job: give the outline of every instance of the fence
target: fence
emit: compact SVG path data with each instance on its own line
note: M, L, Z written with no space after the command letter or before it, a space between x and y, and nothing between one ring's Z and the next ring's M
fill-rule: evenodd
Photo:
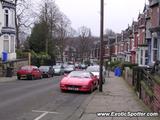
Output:
M160 110L160 83L156 82L156 79L153 77L157 74L155 72L154 75L152 71L154 68L154 66L151 70L150 68L138 67L134 67L133 70L133 74L132 85L135 89L135 90L138 95L140 99L154 111L159 112Z

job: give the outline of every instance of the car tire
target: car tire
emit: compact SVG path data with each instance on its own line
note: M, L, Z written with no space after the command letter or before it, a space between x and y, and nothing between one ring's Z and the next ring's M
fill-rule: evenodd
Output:
M61 92L63 93L67 92L65 90L61 89Z
M92 83L90 89L89 93L92 93L94 89L94 87Z
M17 76L17 79L20 80L20 76Z
M34 80L35 78L32 74L30 80Z

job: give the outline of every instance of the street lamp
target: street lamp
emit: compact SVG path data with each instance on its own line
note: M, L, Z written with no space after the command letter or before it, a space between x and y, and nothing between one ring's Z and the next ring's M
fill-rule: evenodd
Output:
M102 86L103 76L102 74L103 70L103 31L104 27L103 29L104 25L104 0L101 0L100 7L101 10L100 15L100 76L99 87L99 91L102 92L103 90L103 84Z

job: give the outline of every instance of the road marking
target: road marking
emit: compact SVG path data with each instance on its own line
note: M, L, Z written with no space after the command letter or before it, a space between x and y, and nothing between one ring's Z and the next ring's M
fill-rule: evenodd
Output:
M39 120L43 117L49 113L46 112L42 114L33 120Z
M55 112L45 111L33 110L31 111L33 112L37 112L48 113L55 114L59 114L61 113Z
M34 112L43 113L41 115L34 119L35 120L39 120L48 114L60 114L57 112L44 111L32 110L32 112Z

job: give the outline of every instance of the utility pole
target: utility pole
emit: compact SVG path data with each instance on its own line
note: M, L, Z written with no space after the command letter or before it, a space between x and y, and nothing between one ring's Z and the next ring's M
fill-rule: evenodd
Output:
M103 32L104 27L103 29L104 25L104 0L101 0L100 7L101 11L100 14L101 12L100 17L100 76L99 87L99 91L102 92L103 90L103 84L102 86L103 76L102 74L103 70L103 36L104 38L103 34L104 30Z

